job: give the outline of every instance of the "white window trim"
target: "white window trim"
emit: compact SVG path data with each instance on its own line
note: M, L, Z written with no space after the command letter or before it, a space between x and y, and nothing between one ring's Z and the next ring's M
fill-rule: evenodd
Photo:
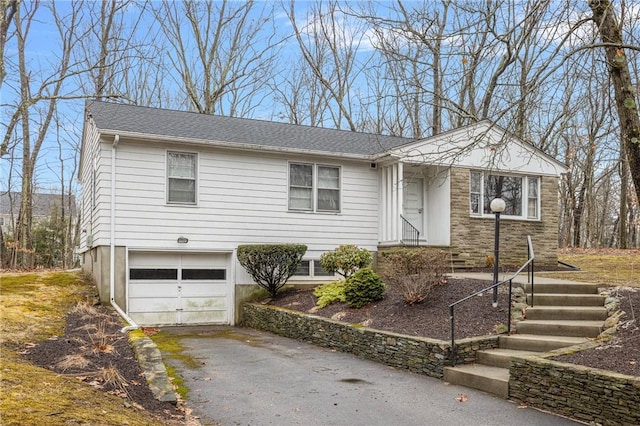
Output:
M469 173L469 194L468 201L470 216L473 217L494 218L496 216L492 213L484 213L485 180L487 175L505 176L521 178L522 182L521 209L522 215L510 215L502 213L501 218L518 220L541 221L541 176L533 175L522 175L510 173L491 172L487 171L471 170ZM481 182L480 188L479 213L475 213L471 211L471 191L472 183L471 179L472 173L479 173ZM537 179L537 190L536 207L537 217L528 217L529 181L530 178Z
M165 194L165 203L170 206L197 206L199 202L199 183L200 179L199 175L200 171L200 156L198 152L185 151L175 150L165 150L165 185L166 189ZM194 189L195 193L195 198L194 202L189 202L169 201L169 153L194 155L196 160L195 181Z
M300 275L294 274L291 279L303 279L324 280L334 280L337 274L329 275L321 275L315 276L315 264L320 262L319 259L304 259L301 261L309 262L309 275Z
M304 213L331 214L339 214L342 212L343 200L343 190L342 186L343 178L343 171L341 166L322 163L317 163L290 161L287 164L287 209L289 212ZM292 164L312 166L312 209L298 209L290 207L291 174L290 172ZM339 209L335 210L322 210L318 208L318 187L319 177L318 168L322 167L338 169L338 175Z

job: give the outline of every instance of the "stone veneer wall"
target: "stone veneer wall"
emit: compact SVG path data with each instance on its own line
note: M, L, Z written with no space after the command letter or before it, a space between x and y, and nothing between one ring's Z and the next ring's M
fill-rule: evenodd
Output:
M536 357L512 358L510 369L509 394L510 398L528 405L576 419L592 423L606 425L640 425L640 377L634 377L572 364L558 362Z
M500 227L500 265L520 266L527 260L527 235L531 235L536 259L536 265L557 265L558 229L558 209L557 205L558 183L557 178L545 176L541 178L541 211L540 220L517 220L501 218ZM458 252L461 259L465 259L468 264L478 266L488 266L492 265L491 261L487 262L488 257L493 258L494 242L494 216L488 217L474 217L469 214L469 185L470 173L469 169L451 168L451 247Z
M249 327L312 343L321 346L342 351L398 368L408 369L413 372L439 378L443 377L444 366L449 365L450 343L441 340L410 336L377 330L272 306L246 302L243 306L243 325ZM482 338L462 339L457 341L456 364L475 362L475 354L478 350L498 347L498 336L491 336Z

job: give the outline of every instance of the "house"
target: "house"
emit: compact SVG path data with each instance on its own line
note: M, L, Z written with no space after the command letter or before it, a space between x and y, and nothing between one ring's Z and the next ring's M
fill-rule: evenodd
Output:
M45 193L36 193L32 194L33 203L32 214L33 223L36 224L50 218L55 214L60 215L64 206L66 216L71 218L72 226L75 226L77 215L75 199L75 195L65 195ZM0 195L0 227L3 233L13 233L18 217L22 199L22 194L19 192L2 192Z
M408 244L443 247L470 264L484 265L493 253L494 216L487 210L493 194L500 189L508 207L503 216L503 261L520 265L526 258L526 235L532 234L538 262L557 263L557 188L559 175L567 170L564 165L487 121L422 140L327 129L249 119L232 118L95 101L86 104L79 176L82 184L81 249L84 270L94 276L102 301L112 303L121 314L141 325L211 323L234 324L238 305L256 289L253 281L236 260L236 250L239 244L291 242L309 246L302 269L289 282L301 284L328 281L318 261L321 254L343 244L355 244L376 253L381 247Z

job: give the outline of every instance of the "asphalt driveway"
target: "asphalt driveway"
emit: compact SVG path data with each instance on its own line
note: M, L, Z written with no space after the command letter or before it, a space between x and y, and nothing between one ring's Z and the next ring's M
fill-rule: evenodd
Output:
M447 384L440 380L389 367L353 356L252 329L232 327L175 327L162 330L176 335L185 347L184 355L196 361L197 367L187 367L187 363L172 358L167 354L163 354L165 361L177 369L189 390L188 405L203 424L238 425L499 425L576 425L573 421L514 404L483 392Z

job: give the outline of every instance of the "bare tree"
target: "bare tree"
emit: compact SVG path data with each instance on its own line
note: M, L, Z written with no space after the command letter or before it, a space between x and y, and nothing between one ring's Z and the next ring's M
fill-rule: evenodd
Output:
M0 89L2 86L6 73L4 59L5 46L10 26L18 7L18 0L0 0Z
M589 6L593 13L593 20L597 27L602 41L607 61L607 65L615 96L615 103L621 131L621 143L624 148L629 166L629 171L635 186L636 196L640 199L640 116L638 110L638 105L631 78L620 27L612 6L609 0L589 0Z
M2 142L1 151L2 155L8 154L10 148L21 153L21 202L14 234L16 255L14 267L33 267L32 229L33 221L33 185L35 166L48 131L58 102L62 96L61 92L63 83L73 72L70 62L72 49L76 41L76 31L80 14L79 9L81 5L73 4L69 13L63 16L58 13L55 3L51 4L50 9L61 43L57 67L49 76L30 71L26 44L31 26L41 5L37 3L22 4L15 10L13 35L16 39L17 54L17 64L12 64L19 78L18 82L19 94L10 119L7 125ZM38 77L42 77L39 82L34 80ZM31 87L36 87L35 93Z
M251 99L266 79L265 75L272 72L273 60L274 31L268 31L266 26L269 22L267 4L264 11L258 11L255 1L237 3L224 0L220 2L201 2L190 0L179 2L165 0L153 10L168 43L173 48L167 52L172 74L174 70L187 107L200 113L237 115L253 106Z
M304 63L311 75L320 84L319 91L320 97L326 104L331 123L337 128L348 127L352 132L359 129L357 109L362 105L358 100L356 80L363 72L366 61L359 60L360 47L364 40L363 28L358 27L358 22L349 21L347 16L339 9L336 1L332 0L327 2L316 1L310 9L305 24L301 26L296 16L295 3L291 1L287 14L292 25L294 35Z

